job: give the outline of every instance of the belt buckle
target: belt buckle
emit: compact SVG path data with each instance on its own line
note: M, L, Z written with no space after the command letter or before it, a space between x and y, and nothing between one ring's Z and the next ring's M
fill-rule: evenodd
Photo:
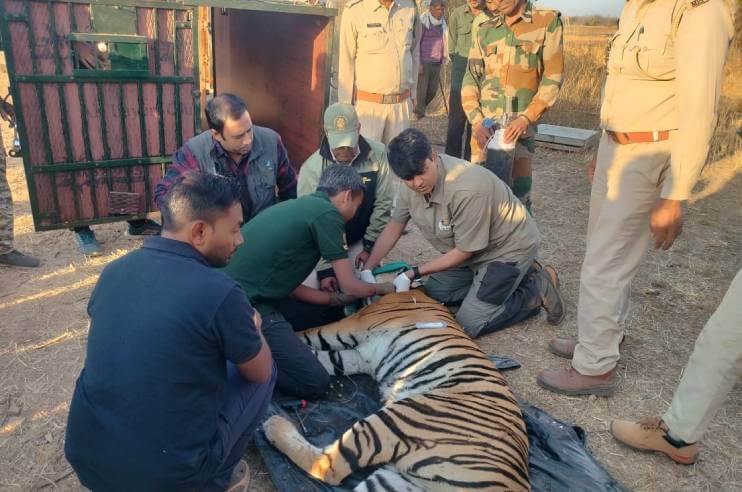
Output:
M393 104L397 102L396 99L397 95L395 94L384 94L383 96L382 94L382 99L381 103L384 104Z

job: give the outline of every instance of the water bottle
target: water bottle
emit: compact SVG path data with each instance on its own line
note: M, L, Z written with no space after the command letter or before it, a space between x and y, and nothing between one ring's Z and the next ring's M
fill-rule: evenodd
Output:
M512 187L512 171L514 159L516 142L515 141L508 143L504 141L505 129L514 116L510 114L506 114L498 121L492 118L485 118L482 125L486 128L495 130L493 134L488 141L486 147L486 157L484 166L497 176L510 187Z

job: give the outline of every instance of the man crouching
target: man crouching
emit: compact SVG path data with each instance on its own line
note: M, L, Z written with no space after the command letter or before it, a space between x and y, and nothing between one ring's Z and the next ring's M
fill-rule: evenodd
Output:
M535 315L544 307L552 324L558 324L564 319L564 308L559 290L556 270L550 266L542 267L536 260L540 238L536 224L525 208L508 187L491 172L462 160L434 152L424 134L415 129L407 129L390 142L388 156L391 169L407 185L399 190L391 220L377 240L366 265L370 269L374 269L395 245L411 218L426 238L442 255L403 274L411 281L430 274L424 286L430 296L449 305L461 304L456 316L457 320L473 338L502 329Z
M226 265L236 248L244 242L240 230L243 216L238 185L230 179L206 173L188 173L178 178L162 200L163 236L146 238L142 247L110 263L101 274L87 307L91 320L84 368L79 376L70 407L65 447L65 453L83 485L93 490L135 490L139 491L216 490L245 491L249 477L246 463L239 461L270 400L276 376L270 350L262 334L260 316L253 310L239 284L214 268Z

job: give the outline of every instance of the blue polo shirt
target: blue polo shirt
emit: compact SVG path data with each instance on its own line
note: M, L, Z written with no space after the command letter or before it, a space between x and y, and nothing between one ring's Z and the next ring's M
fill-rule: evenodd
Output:
M158 491L196 489L212 478L224 458L217 432L226 380L226 362L242 363L256 356L262 345L252 319L254 312L240 286L221 272L211 268L204 257L187 243L159 237L145 239L143 247L109 264L102 272L88 304L88 313L91 319L85 364L77 382L70 407L65 452L83 485L94 490Z

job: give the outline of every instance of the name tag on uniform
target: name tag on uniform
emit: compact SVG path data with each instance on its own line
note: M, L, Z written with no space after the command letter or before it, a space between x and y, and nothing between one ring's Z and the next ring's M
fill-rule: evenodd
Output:
M367 26L367 28L381 28L382 26L382 24L380 23L368 23Z
M447 232L451 230L451 226L450 221L449 219L440 219L438 223L438 229L442 232Z

